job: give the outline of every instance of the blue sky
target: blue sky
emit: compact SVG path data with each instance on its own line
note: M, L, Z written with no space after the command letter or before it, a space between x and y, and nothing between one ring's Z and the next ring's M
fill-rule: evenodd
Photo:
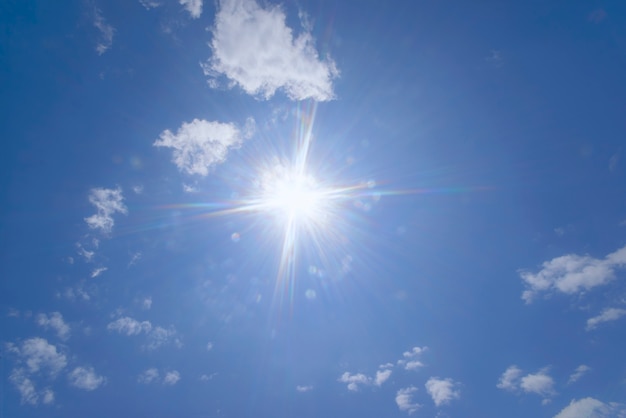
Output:
M3 138L0 219L1 416L44 417L92 416L213 417L626 417L626 338L626 169L624 163L626 88L626 3L618 1L359 1L191 0L57 1L9 0L0 4L0 133Z

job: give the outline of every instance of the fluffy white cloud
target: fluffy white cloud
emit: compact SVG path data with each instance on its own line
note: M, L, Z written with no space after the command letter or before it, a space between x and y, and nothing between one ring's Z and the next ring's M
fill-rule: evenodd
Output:
M339 74L334 62L329 56L321 60L315 46L315 42L306 23L300 34L295 37L291 28L286 25L286 15L282 8L276 5L261 6L254 0L221 0L216 15L211 45L213 56L203 67L206 74L212 78L212 83L216 83L215 76L224 75L235 85L239 85L246 93L267 99L273 96L278 89L283 89L290 98L295 100L312 99L319 101L331 100L334 96L332 81Z
M367 385L371 383L371 379L365 375L361 373L356 374L352 375L348 372L344 372L337 381L344 383L347 383L348 390L353 391L359 391L359 385Z
M396 394L395 401L398 407L401 411L405 411L411 414L418 410L421 406L421 405L413 401L413 395L418 389L412 386L398 390Z
M510 391L517 391L521 389L524 392L529 393L533 393L546 398L554 394L554 380L547 373L547 368L542 369L536 373L523 376L523 371L516 366L513 365L508 367L502 375L497 385L498 388Z
M313 387L312 385L308 385L302 386L299 385L295 387L297 391L302 393L310 391L314 388Z
M626 267L626 246L600 259L586 255L582 256L571 254L558 257L543 263L540 271L536 273L521 270L520 275L527 288L522 294L522 298L529 304L540 292L558 291L567 294L573 294L606 284L615 277L615 269Z
M553 418L605 418L614 417L621 418L626 417L626 409L623 404L613 403L605 403L590 397L589 397L578 400L574 400L558 414Z
M376 373L375 379L374 380L374 384L377 386L381 386L384 382L388 380L392 373L392 370L388 369L383 369L385 370L378 370Z
M196 19L200 17L202 13L203 4L203 0L179 0L179 3L188 11L192 18Z
M159 379L159 373L157 369L155 368L150 368L142 372L138 377L138 382L141 383L147 384L158 381Z
M163 379L163 384L166 385L174 385L181 379L180 374L178 371L174 370L166 373Z
M100 10L96 8L94 11L94 18L93 23L94 27L98 30L100 34L98 42L96 46L96 50L99 55L101 55L107 51L112 45L115 29L110 25L106 22L102 15Z
M425 385L426 389L436 406L440 406L460 397L460 390L454 388L459 385L451 379L442 379L435 377L430 377Z
M588 373L591 369L589 366L585 365L580 365L575 369L574 373L571 374L568 381L568 384L571 384L577 381L584 375Z
M595 328L600 324L606 322L613 321L618 319L625 315L626 315L626 309L614 308L605 309L600 315L588 319L586 329L591 330Z
M398 364L402 366L407 370L417 370L425 365L417 358L429 348L427 347L419 347L415 346L409 351L403 353L403 359L398 360Z
M84 219L90 228L100 230L104 233L110 233L114 224L113 214L118 213L127 214L127 209L123 202L124 199L121 188L113 189L95 188L90 190L89 199L90 203L96 207L97 213Z
M83 368L85 367L77 367L68 374L68 376L71 385L80 389L88 391L92 391L96 389L106 382L105 377L97 375L92 367Z
M69 338L70 334L70 328L64 321L62 315L58 312L53 312L49 315L43 314L39 314L36 319L37 324L45 328L45 329L52 328L57 334L60 339L65 340Z
M195 119L191 122L182 124L175 134L166 129L152 145L159 147L173 148L173 161L180 170L190 174L207 175L211 167L225 161L229 149L239 147L243 140L250 137L254 130L254 120L249 118L242 132L238 127L231 123L225 123Z
M148 321L144 321L140 322L137 320L130 317L121 317L107 325L107 329L111 331L116 331L122 334L125 334L129 336L133 335L137 335L141 333L148 333L152 328L152 324Z

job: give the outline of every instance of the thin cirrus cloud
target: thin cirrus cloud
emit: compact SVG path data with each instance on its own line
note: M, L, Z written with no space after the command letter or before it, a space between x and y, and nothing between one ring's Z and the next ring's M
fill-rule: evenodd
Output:
M255 128L254 119L248 118L243 130L231 123L225 123L195 119L190 122L183 123L176 133L167 130L163 131L157 140L152 144L156 147L171 148L173 153L172 160L179 170L188 174L204 176L208 175L210 168L225 161L227 155L230 149L239 147L244 140L251 137Z
M192 18L196 19L200 17L202 13L203 5L203 0L179 0L179 2L190 15Z
M527 303L531 303L538 294L546 292L559 292L567 294L574 294L591 289L598 286L604 285L614 279L616 269L626 267L626 245L602 259L586 255L582 256L574 254L564 255L543 263L541 270L536 273L521 271L520 276L527 288L522 295L522 299Z
M431 397L436 406L440 406L446 404L455 399L460 399L460 390L457 388L459 384L448 378L442 379L436 377L432 377L425 383L425 387L428 393Z
M569 405L559 412L554 418L599 418L622 417L626 416L626 409L623 404L615 403L606 403L590 397L586 397L578 400L575 399L571 401Z
M89 202L97 208L97 213L84 219L88 226L92 229L97 229L104 233L110 233L114 225L113 215L117 213L127 214L127 208L123 202L124 197L120 188L113 189L99 188L92 188L89 194Z
M520 390L525 393L534 393L546 399L555 394L554 387L554 381L552 377L548 375L546 367L535 373L530 373L523 376L523 371L513 364L507 368L501 376L497 385L498 388L512 392L519 392Z
M410 386L406 388L399 389L396 394L395 401L397 405L400 410L411 414L417 411L422 406L413 400L414 393L418 391L417 387Z
M595 329L598 325L603 323L617 320L626 315L626 309L616 308L609 308L604 310L601 314L591 318L590 317L587 321L586 327L587 331Z
M99 36L98 41L96 45L96 52L101 55L111 48L113 41L115 30L110 24L108 24L102 15L102 13L97 7L94 11L93 24L95 28L99 31Z
M281 7L275 5L261 6L254 0L224 0L219 3L219 8L212 31L214 36L211 42L212 57L203 67L205 74L210 77L210 83L215 86L219 75L227 77L233 85L238 85L248 94L267 99L271 98L280 88L293 100L313 99L319 101L327 101L334 98L333 81L339 74L334 62L330 57L320 58L315 46L315 41L306 23L299 35L294 38L293 30L286 25L286 15Z
M576 382L581 379L584 375L588 373L592 369L588 366L583 364L583 365L578 366L575 370L570 376L568 380L568 384L571 384Z
M66 324L64 320L62 315L58 312L53 312L49 314L38 314L36 320L37 324L45 329L51 329L55 331L60 339L65 340L69 338L71 331L70 326Z

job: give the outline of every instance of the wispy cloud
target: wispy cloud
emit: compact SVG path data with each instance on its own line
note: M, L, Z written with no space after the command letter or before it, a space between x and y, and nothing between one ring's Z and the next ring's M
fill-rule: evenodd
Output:
M442 379L435 377L430 377L424 386L431 397L436 406L441 406L455 399L460 399L460 390L457 388L459 384L448 378Z
M159 147L173 148L173 161L180 170L188 174L206 176L212 166L224 162L228 153L229 149L239 147L245 138L249 138L254 130L254 120L249 118L242 132L235 124L194 119L191 123L184 122L175 134L166 129L152 145Z
M147 10L161 6L163 4L159 1L155 0L139 0L139 1L143 7L144 6Z
M9 376L9 380L14 386L20 394L20 400L22 404L38 405L40 401L45 404L50 404L54 402L54 392L48 388L41 390L37 390L34 383L29 377L25 370L21 368L15 368Z
M175 385L181 378L180 374L178 371L174 370L172 371L166 372L166 373L163 379L163 384L166 385Z
M152 328L152 324L148 321L139 321L133 318L129 317L121 317L116 320L111 322L107 325L107 329L111 331L116 331L122 334L129 336L133 335L137 335L141 333L148 333Z
M596 328L600 324L606 322L613 321L617 320L626 315L626 309L616 308L609 308L604 310L601 314L594 317L588 319L586 327L587 330L592 330Z
M395 401L399 409L402 411L408 412L409 415L417 411L421 406L413 400L413 394L419 390L413 386L409 386L409 387L398 390L396 394Z
M131 317L121 317L109 323L106 328L110 331L114 331L127 336L133 336L143 334L147 335L147 341L143 348L150 350L154 350L166 344L171 343L178 347L182 347L182 343L174 327L165 328L161 326L153 326L150 321L139 321Z
M313 391L313 386L311 385L305 385L303 386L300 385L296 386L296 388L297 391L302 393L311 391L312 389Z
M93 270L91 274L91 278L95 278L99 276L104 272L108 270L108 268L106 267L98 267Z
M97 213L84 219L90 228L99 230L104 233L110 233L114 225L113 215L117 213L127 214L127 207L123 204L124 197L120 188L112 189L98 188L90 189L89 202L97 208Z
M402 359L398 360L398 364L402 366L407 370L417 370L425 365L418 359L424 352L428 350L428 347L419 347L415 346L409 351L404 352Z
M106 21L102 15L101 11L97 7L94 11L93 24L95 28L99 31L99 38L96 46L96 50L99 55L103 54L112 46L115 29L110 25Z
M36 319L37 324L45 328L46 329L50 328L56 331L58 337L63 340L68 340L71 331L69 326L64 321L62 315L58 312L53 312L48 315L44 314L39 314Z
M138 382L141 383L145 384L149 384L153 382L157 382L159 379L159 373L158 369L154 368L150 368L142 372L138 377Z
M88 391L93 391L102 385L107 381L104 377L97 374L92 367L77 367L68 374L68 377L71 385L77 388Z
M576 382L583 376L588 373L591 369L589 366L585 365L580 365L575 369L574 373L571 374L568 380L568 384L571 384Z
M544 368L536 373L530 373L522 377L523 371L516 366L512 365L507 368L500 378L497 387L504 390L515 392L520 390L526 393L534 393L546 399L555 394L554 387L554 381L552 377L548 375L548 369Z
M571 401L569 405L559 412L554 418L609 418L611 417L622 418L626 416L626 409L623 404L615 403L606 403L590 397L577 400L575 399Z
M319 101L326 101L334 98L332 80L339 75L334 61L329 57L320 59L308 23L304 22L303 27L299 35L294 38L294 31L286 25L286 15L282 8L276 5L261 6L254 0L224 0L219 3L219 9L216 16L211 44L213 56L203 67L207 75L211 77L212 84L216 84L216 76L225 75L233 84L241 87L246 93L268 99L273 96L278 89L282 89L293 100L313 99Z
M192 18L196 19L200 17L202 13L203 5L203 0L179 0L179 3L184 7L186 11L188 11Z
M522 294L522 298L529 304L541 292L557 291L567 294L573 294L606 284L615 278L615 269L626 267L626 246L600 259L586 255L582 256L571 254L558 257L543 263L540 271L536 273L521 270L520 275L527 288Z

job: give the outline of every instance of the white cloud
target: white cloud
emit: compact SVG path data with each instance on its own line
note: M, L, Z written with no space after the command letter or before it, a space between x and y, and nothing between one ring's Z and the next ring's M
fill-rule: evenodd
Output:
M365 375L361 373L356 374L352 375L348 372L344 372L337 381L344 383L347 383L348 390L353 391L359 391L359 385L367 385L371 383L371 379Z
M308 385L302 386L299 385L295 387L297 391L302 393L307 392L313 390L313 386L312 385Z
M436 406L440 406L460 397L460 391L454 388L458 385L451 379L442 379L435 377L430 377L426 383L425 386L428 393L432 398Z
M168 130L163 131L153 145L157 147L173 148L173 161L180 170L190 174L207 175L211 167L225 161L229 149L239 147L243 140L250 137L254 129L254 120L249 117L242 133L238 127L231 123L225 123L195 119L191 122L182 124L175 134Z
M500 378L499 382L496 386L501 389L512 391L517 389L519 384L519 380L522 374L522 370L516 366L512 365L507 368Z
M392 370L388 369L384 369L386 370L378 370L376 373L375 379L374 380L374 384L377 386L381 386L384 382L388 380L392 373Z
M9 377L10 382L13 384L20 394L22 404L27 404L36 405L39 403L39 399L40 395L36 389L31 379L28 378L28 377L23 369L14 369Z
M558 257L543 263L540 271L536 273L521 270L520 275L527 288L522 294L522 298L529 304L541 292L557 291L567 294L575 294L610 282L615 276L615 270L626 266L626 246L600 259L594 258L588 255L582 256L571 254Z
M152 324L148 321L144 321L140 322L130 317L121 317L107 325L107 329L111 331L116 331L122 334L125 334L129 336L133 335L137 335L141 333L148 333L152 328Z
M196 19L200 17L202 13L203 0L179 0L179 2L190 14L192 18Z
M166 373L163 379L163 384L166 385L174 385L181 379L180 374L178 371L174 370Z
M605 309L600 315L588 319L586 329L591 330L595 328L600 324L606 322L613 321L618 319L625 315L626 315L626 309L614 308Z
M94 12L94 19L93 24L96 29L100 32L100 36L98 42L96 46L96 50L99 55L101 55L107 51L112 45L115 29L110 25L106 22L102 15L100 10L96 8Z
M411 414L418 410L421 406L421 405L413 401L413 395L418 389L412 386L398 390L396 396L395 400L398 407L401 411L405 411Z
M98 267L93 270L91 274L91 278L95 278L99 276L104 272L108 270L108 268L106 267Z
M138 382L140 383L147 384L158 381L159 379L159 373L157 369L155 368L150 368L142 372L138 377Z
M52 312L49 316L45 314L39 314L36 320L38 325L42 326L46 329L51 328L56 331L57 335L60 339L65 340L69 338L70 334L70 328L64 321L62 315L58 312Z
M305 21L302 32L294 38L294 33L286 24L286 15L280 6L272 5L262 7L254 0L222 0L216 15L211 45L213 56L203 67L206 74L212 78L211 83L216 84L215 76L224 75L235 85L239 85L246 93L268 99L273 96L278 89L283 89L292 100L313 99L319 101L326 101L334 98L332 80L339 75L333 60L329 56L321 60L315 46L315 42Z
M123 202L124 199L121 188L113 189L95 188L90 190L89 199L90 203L97 208L97 213L85 219L89 227L93 229L99 229L104 233L110 233L114 224L114 220L112 216L117 212L127 214L127 209Z
M161 6L161 2L156 0L139 0L139 1L143 7L144 6L147 10Z
M41 393L42 397L42 402L45 404L51 404L53 403L55 398L54 393L53 391L47 388L48 389L44 389Z
M56 376L67 364L67 359L65 355L57 351L57 348L46 340L42 338L35 337L25 340L19 349L15 348L21 358L26 364L27 368L30 373L36 373L46 369L51 376Z
M203 381L208 381L212 379L216 376L217 376L217 373L213 373L209 375L205 374L203 374L200 376L200 380Z
M425 365L417 358L429 348L427 347L419 347L415 346L409 351L403 353L403 359L398 360L398 364L403 366L407 370L417 370Z
M180 348L182 344L179 338L176 337L177 333L175 329L171 327L167 329L160 326L157 326L151 330L148 335L148 342L145 347L150 350L154 350L168 343L173 342L176 346Z
M569 405L562 410L553 418L609 418L611 417L622 418L626 417L626 409L623 404L613 403L605 403L590 397L589 397L578 400L572 400Z
M85 367L77 367L69 373L68 377L72 386L88 391L92 391L96 389L106 382L105 378L96 374L92 367L83 368Z
M589 366L585 365L580 365L575 369L574 373L571 374L569 378L568 383L569 384L575 383L577 381L583 376L588 373L591 369Z
M150 310L152 305L152 298L150 297L146 297L142 302L142 308L145 310Z

